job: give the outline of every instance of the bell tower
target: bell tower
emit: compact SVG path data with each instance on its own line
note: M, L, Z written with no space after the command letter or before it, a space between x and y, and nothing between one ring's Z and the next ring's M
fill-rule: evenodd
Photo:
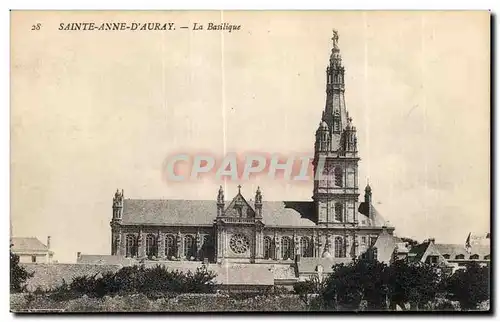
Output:
M345 73L338 44L339 38L337 31L333 29L332 48L328 65L326 69L326 102L321 121L316 132L315 153L313 162L315 179L313 193L313 197L316 207L317 223L333 226L357 223L357 206L359 194L358 189L358 163L360 159L358 156L356 127L354 126L346 108L344 95L345 89L344 77Z

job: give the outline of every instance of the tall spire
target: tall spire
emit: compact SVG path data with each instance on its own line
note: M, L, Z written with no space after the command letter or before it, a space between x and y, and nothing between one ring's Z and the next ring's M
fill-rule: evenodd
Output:
M321 120L326 122L331 134L331 151L337 151L341 149L341 134L348 124L348 116L345 104L344 92L345 88L344 79L344 68L342 64L342 60L339 47L339 33L334 29L332 38L332 46L329 64L326 69L326 91L327 95L326 100L325 109Z
M322 224L345 222L357 223L357 214L354 210L358 201L358 163L359 159L357 146L356 129L347 111L344 96L344 72L339 46L339 33L333 29L330 58L326 70L326 101L321 120L316 132L315 151L313 163L314 167L314 177L319 179L314 180L313 197L316 204L317 223ZM330 216L330 209L335 209L337 216Z

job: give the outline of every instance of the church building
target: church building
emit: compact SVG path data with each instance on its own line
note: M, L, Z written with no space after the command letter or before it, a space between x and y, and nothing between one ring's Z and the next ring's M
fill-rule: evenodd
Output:
M332 48L326 72L326 104L316 133L314 145L314 174L321 169L320 179L314 181L312 201L269 201L265 199L265 189L258 188L252 196L243 196L240 186L237 194L227 200L222 187L214 193L214 200L159 200L125 199L123 190L117 191L113 199L111 229L112 240L111 255L162 261L189 261L255 263L292 263L300 258L321 261L328 259L335 263L346 262L363 255L367 249L373 246L381 233L392 235L395 228L387 224L372 204L372 190L368 184L365 189L363 201L359 202L358 168L359 158L356 129L346 107L344 94L345 88L345 72L338 44L338 34L334 30ZM318 166L318 162L325 162L323 167Z

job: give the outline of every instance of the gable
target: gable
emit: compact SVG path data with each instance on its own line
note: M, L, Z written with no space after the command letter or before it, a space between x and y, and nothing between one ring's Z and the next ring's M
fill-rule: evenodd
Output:
M255 217L255 213L254 209L250 206L243 196L239 193L238 193L227 207L225 210L225 216L230 217L253 218Z

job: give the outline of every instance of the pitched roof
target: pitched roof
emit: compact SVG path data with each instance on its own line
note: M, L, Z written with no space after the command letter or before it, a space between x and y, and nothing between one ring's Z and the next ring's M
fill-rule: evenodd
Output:
M207 267L208 270L216 273L215 282L218 283L228 285L274 285L274 277L271 265L261 264L235 263L228 263L216 264L210 263ZM157 265L165 266L170 270L177 270L187 273L188 271L195 272L197 268L202 267L202 263L198 262L183 261L175 262L160 262L148 261L143 264L147 267L153 267Z
M386 221L383 217L373 205L365 202L361 202L358 208L358 212L363 215L368 219L368 225L371 226L381 227L382 226L387 226L388 223Z
M388 263L391 261L394 251L396 247L396 242L395 237L388 233L384 230L383 232L379 234L375 243L372 247L377 249L377 260L381 262Z
M164 225L172 224L187 225L211 225L215 219L217 206L215 200L153 200L125 199L124 202L122 221L125 224L141 224Z
M302 257L298 263L297 261L297 268L299 273L305 273L309 274L313 273L317 273L317 269L320 264L323 269L323 273L330 273L333 271L332 268L334 265L343 263L346 264L352 261L352 258L322 258Z
M482 259L485 256L490 254L490 249L489 245L473 244L470 250L470 254L466 249L465 246L460 244L435 244L436 249L443 255L450 255L450 259L454 259L458 255L464 255L464 259L469 259L471 255L478 254Z
M217 213L217 205L215 200L153 200L125 199L122 220L124 224L178 225L212 225ZM313 202L298 201L264 201L262 208L263 222L269 226L314 226L315 224L312 218L314 211L314 206Z
M427 250L429 246L429 242L424 242L424 243L417 245L413 246L410 250L408 254L408 258L413 261L420 261Z
M235 263L226 263L224 264L212 264L208 266L208 269L214 271L217 275L215 279L216 282L227 285L274 285L274 275L270 265Z
M34 237L12 237L11 242L13 245L11 249L15 252L36 251L49 251L48 247L41 242L41 241Z
M77 263L82 264L95 264L118 265L131 265L136 261L133 259L120 256L112 255L89 255L81 254L77 259Z

